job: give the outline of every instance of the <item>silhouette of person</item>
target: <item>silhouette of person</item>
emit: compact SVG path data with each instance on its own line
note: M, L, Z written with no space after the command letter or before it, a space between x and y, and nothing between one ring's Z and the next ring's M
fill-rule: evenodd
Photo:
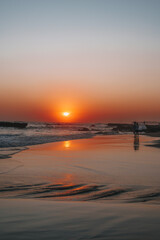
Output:
M139 134L135 134L134 137L134 149L135 151L139 150Z
M139 130L139 124L136 122L134 122L133 127L133 131L135 135L138 134Z

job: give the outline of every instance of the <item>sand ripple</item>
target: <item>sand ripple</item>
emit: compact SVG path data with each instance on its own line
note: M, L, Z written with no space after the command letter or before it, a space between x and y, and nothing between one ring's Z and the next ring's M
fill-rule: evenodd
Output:
M130 188L124 186L122 187L116 186L118 187L113 187L105 185L78 184L56 184L40 183L35 184L23 185L11 185L0 188L0 198L32 198L51 199L68 200L91 201L119 200L127 202L146 202L150 201L154 202L159 203L160 197L160 189L153 189L149 188L139 189L138 187Z

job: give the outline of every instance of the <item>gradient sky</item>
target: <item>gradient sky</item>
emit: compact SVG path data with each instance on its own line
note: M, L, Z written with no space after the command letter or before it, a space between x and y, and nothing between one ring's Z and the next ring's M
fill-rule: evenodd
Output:
M136 120L160 120L160 21L160 0L49 0L0 0L0 120L53 121L62 121L61 112L66 111L71 112L70 121L87 122L129 121Z

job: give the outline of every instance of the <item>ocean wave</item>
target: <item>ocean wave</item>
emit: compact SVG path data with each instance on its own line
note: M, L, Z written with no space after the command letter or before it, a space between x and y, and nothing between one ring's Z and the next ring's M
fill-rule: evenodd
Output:
M106 124L99 123L95 124L87 123L88 124L76 123L50 123L44 122L40 123L34 122L29 122L26 128L22 129L10 128L4 127L0 128L0 148L17 147L27 146L45 143L61 141L71 140L75 139L88 138L98 134L99 135L111 135L115 134L111 127L110 127Z
M12 136L8 137L8 134L5 138L4 133L1 139L1 134L0 137L1 141L0 142L0 148L18 147L22 147L26 146L35 145L46 143L54 142L71 140L78 139L90 138L93 137L93 134L89 132L90 133L83 133L67 135L61 135L63 136L57 135L38 135L28 136L24 135Z

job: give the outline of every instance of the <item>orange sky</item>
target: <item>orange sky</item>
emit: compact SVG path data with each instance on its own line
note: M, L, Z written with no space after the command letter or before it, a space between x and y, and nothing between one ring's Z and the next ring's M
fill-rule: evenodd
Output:
M159 27L160 17L159 13L160 7L159 3L132 1L87 1L84 5L84 1L61 1L41 1L37 2L23 1L14 1L14 4L7 0L0 3L1 36L0 41L1 54L0 59L0 120L45 121L95 122L146 120L160 120L160 70L159 66L160 58L160 32ZM71 113L68 118L63 118L61 113L67 111Z

